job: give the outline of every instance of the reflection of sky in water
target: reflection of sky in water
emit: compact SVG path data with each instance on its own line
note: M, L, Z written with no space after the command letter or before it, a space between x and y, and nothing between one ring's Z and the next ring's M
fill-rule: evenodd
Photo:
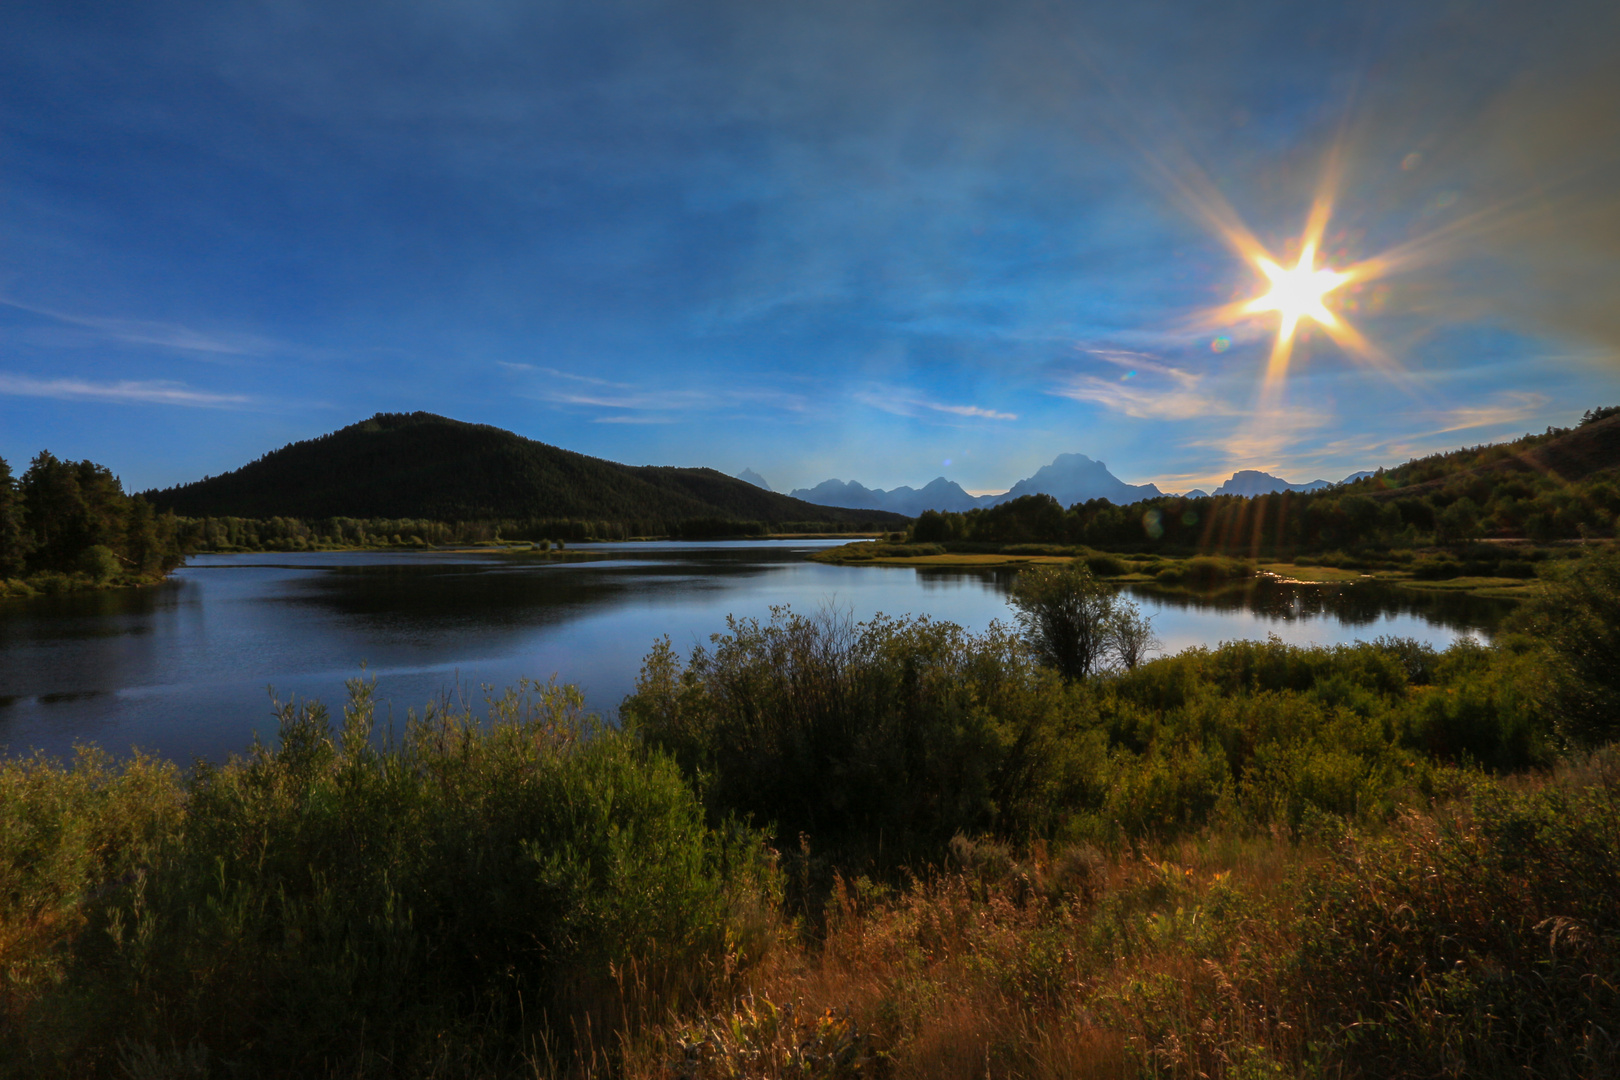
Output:
M860 618L925 614L978 630L1012 615L1004 600L1010 573L826 566L803 559L818 543L609 544L590 549L610 557L563 561L469 553L336 553L200 557L160 587L0 605L0 741L14 752L36 747L63 754L76 742L97 742L119 753L133 744L174 758L216 757L244 748L254 732L272 735L267 686L282 696L319 697L336 709L362 661L377 678L382 720L450 692L480 701L482 684L503 688L522 677L563 679L583 686L592 707L610 714L631 686L651 642L665 634L683 654L723 629L727 614L765 619L776 604L807 614L828 608ZM1168 650L1273 634L1293 644L1323 644L1397 634L1445 645L1470 629L1490 626L1500 605L1386 589L1268 586L1209 598L1134 592Z

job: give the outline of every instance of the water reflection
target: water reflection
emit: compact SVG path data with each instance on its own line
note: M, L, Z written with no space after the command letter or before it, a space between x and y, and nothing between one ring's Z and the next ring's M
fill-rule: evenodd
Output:
M1132 595L1161 607L1236 612L1243 611L1283 620L1331 618L1346 628L1370 627L1400 615L1460 631L1493 633L1514 606L1514 601L1474 597L1450 592L1413 590L1378 581L1312 584L1288 583L1262 577L1242 586L1195 591L1161 588L1150 585L1131 586Z
M480 687L555 675L583 686L591 706L610 715L629 689L652 642L665 634L683 653L724 628L727 614L766 618L774 605L788 604L802 613L830 607L858 619L925 614L981 632L993 620L1011 620L1005 597L1015 574L1009 569L964 570L831 566L806 561L816 542L597 545L555 556L461 552L209 556L197 559L158 588L0 602L0 744L15 754L37 747L63 755L77 742L96 742L117 753L136 745L176 759L219 758L246 745L254 732L273 735L268 690L337 702L363 661L377 678L384 723L448 691L478 700ZM1442 647L1460 635L1494 630L1509 604L1367 583L1319 586L1263 581L1241 589L1196 594L1135 586L1130 591L1170 651L1230 639L1279 635L1290 642L1323 644L1387 635L1418 637Z
M1372 579L1352 582L1309 583L1287 582L1261 576L1245 583L1197 589L1141 584L1127 584L1123 589L1150 612L1169 610L1242 613L1269 620L1328 620L1345 630L1369 627L1402 617L1465 633L1492 635L1515 606L1512 600L1477 597L1448 591L1411 589ZM1018 572L1011 568L963 569L917 568L923 590L953 589L975 584L1005 598ZM1334 639L1349 640L1342 632Z

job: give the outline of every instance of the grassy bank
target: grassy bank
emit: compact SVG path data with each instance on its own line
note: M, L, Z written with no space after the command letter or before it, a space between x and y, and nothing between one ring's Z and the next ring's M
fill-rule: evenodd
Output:
M1620 562L1596 559L1487 647L1465 641L1443 652L1400 639L1323 649L1236 642L1068 682L1034 662L1031 645L1000 629L977 635L931 620L735 619L708 645L685 654L655 643L617 730L599 726L567 688L521 686L472 713L433 707L391 741L374 737L370 685L356 681L340 721L312 704L282 706L278 744L188 772L152 759L7 760L0 772L0 1076L361 1076L886 1077L1613 1075L1620 959L1620 763L1612 749L1620 636Z
M924 543L883 541L872 543L851 543L817 553L811 558L832 564L979 569L1084 561L1099 577L1135 584L1155 582L1165 585L1240 583L1264 574L1288 582L1311 584L1376 580L1414 589L1462 592L1490 598L1523 599L1533 592L1542 573L1580 556L1582 548L1572 545L1478 545L1471 550L1433 549L1355 556L1338 553L1282 559L1244 559L1195 553L1106 552L1082 546L1049 544Z

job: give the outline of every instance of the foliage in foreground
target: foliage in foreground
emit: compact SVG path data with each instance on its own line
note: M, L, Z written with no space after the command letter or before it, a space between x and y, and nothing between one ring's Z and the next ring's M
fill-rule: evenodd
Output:
M333 733L320 706L283 706L280 744L182 780L173 769L138 760L120 773L92 754L67 771L38 760L7 763L0 773L0 914L1 1060L10 1075L84 1075L207 1066L222 1075L402 1075L500 1071L593 1049L594 1032L624 1030L641 1011L683 1006L706 995L767 939L775 872L755 836L711 830L673 763L614 733L592 730L570 688L519 689L491 703L491 724L438 708L411 722L400 744L379 749L371 742L369 685L354 683L341 729Z
M1620 1003L1620 775L1603 760L1528 787L1455 772L1455 797L1370 835L1338 824L1305 843L1218 831L1176 844L1126 848L1111 857L1092 847L1014 849L997 842L958 840L949 867L890 889L861 880L843 884L824 939L776 954L728 1012L699 1022L676 1021L642 1039L638 1075L709 1080L764 1077L1207 1077L1550 1077L1591 1080L1620 1075L1620 1047L1611 1023Z
M283 708L280 745L184 778L171 766L138 759L118 768L89 752L67 770L36 759L0 766L0 1075L166 1076L986 1077L991 1076L1620 1076L1612 1018L1620 1008L1620 763L1598 727L1568 723L1561 703L1589 698L1614 659L1546 632L1436 650L1395 639L1322 650L1243 642L1189 651L1102 679L1060 679L1004 628L976 636L931 620L851 623L779 613L768 624L742 620L684 662L662 643L625 708L627 732L595 730L565 689L520 690L490 702L490 723L441 709L411 722L398 745L372 740L369 687L357 682L337 733L317 706ZM1532 606L1524 625L1612 625L1613 568L1595 559ZM785 925L775 860L739 814L773 823L799 900L824 889L820 919Z
M1103 680L1062 680L1001 626L978 636L932 620L878 620L858 625L779 610L769 622L738 619L683 663L665 641L656 645L622 714L639 737L672 753L701 784L715 821L732 814L769 824L779 845L798 848L801 833L846 872L886 872L935 860L955 833L1116 843L1139 838L1167 839L1216 825L1297 833L1323 814L1369 823L1387 820L1402 804L1434 792L1438 766L1469 761L1506 771L1550 762L1554 745L1542 704L1542 655L1523 639L1489 649L1466 639L1443 653L1409 640L1389 639L1323 649L1247 641L1194 649Z

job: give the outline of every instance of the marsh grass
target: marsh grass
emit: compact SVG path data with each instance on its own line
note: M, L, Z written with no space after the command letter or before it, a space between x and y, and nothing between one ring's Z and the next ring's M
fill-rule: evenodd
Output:
M1474 773L1464 795L1409 812L1375 835L1341 825L1311 842L1217 830L1166 845L1056 851L958 838L950 864L896 887L841 881L824 938L779 951L750 975L745 996L701 1025L703 1044L695 1054L691 1026L647 1030L635 1077L1249 1077L1614 1076L1620 922L1615 884L1620 847L1620 790L1611 767L1603 776L1566 775L1505 782ZM750 1019L762 1014L833 1022L846 1037L847 1057L806 1058L804 1027L763 1029Z

